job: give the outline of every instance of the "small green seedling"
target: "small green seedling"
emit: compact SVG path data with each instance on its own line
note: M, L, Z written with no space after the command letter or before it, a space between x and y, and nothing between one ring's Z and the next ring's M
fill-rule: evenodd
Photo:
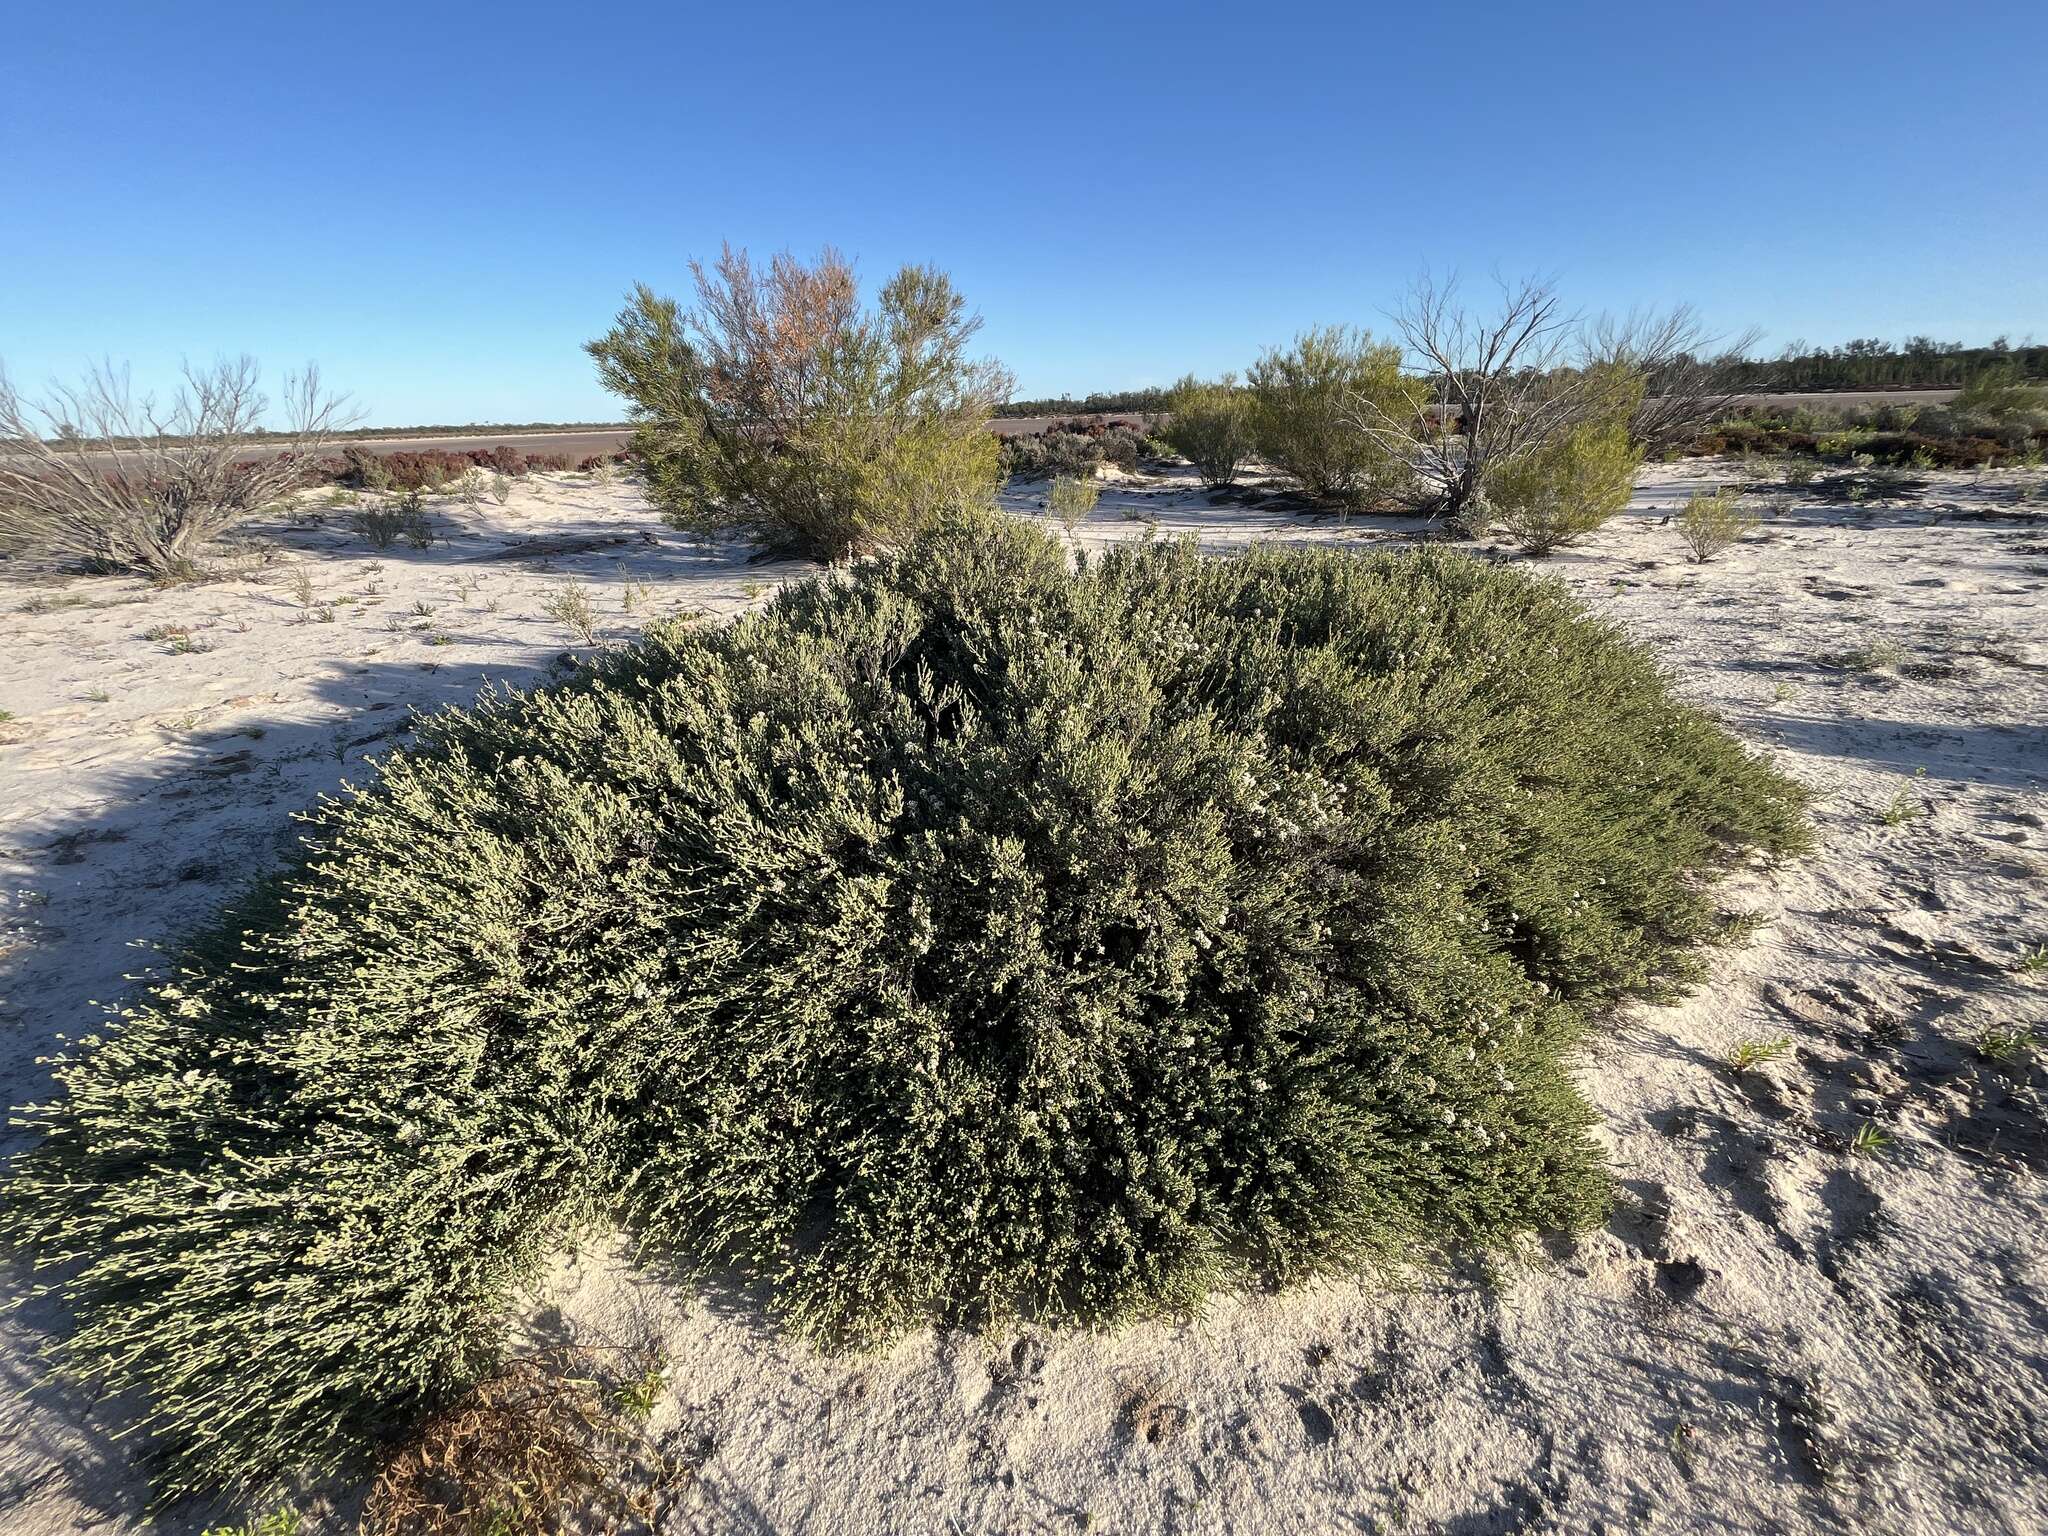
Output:
M288 1504L266 1514L254 1517L238 1525L209 1528L202 1536L298 1536L302 1528L302 1516Z
M2013 967L2016 972L2023 975L2034 975L2048 970L2048 942L2040 942L2023 951Z
M1851 1136L1848 1146L1849 1153L1859 1156L1875 1156L1891 1145L1893 1139L1871 1122L1866 1121Z
M2031 1056L2035 1048L2035 1037L2031 1028L2024 1025L1988 1026L1980 1035L1977 1044L1978 1055L1989 1061L2005 1064L2023 1061Z
M1790 1050L1790 1042L1788 1036L1780 1035L1769 1039L1753 1038L1738 1041L1727 1054L1726 1063L1730 1070L1739 1075L1778 1059Z
M616 1395L615 1404L617 1411L630 1420L643 1422L651 1416L665 1385L665 1374L660 1367L650 1367L638 1381L623 1386Z

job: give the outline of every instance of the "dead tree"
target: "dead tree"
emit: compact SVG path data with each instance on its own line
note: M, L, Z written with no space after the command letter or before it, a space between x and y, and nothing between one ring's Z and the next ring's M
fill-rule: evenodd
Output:
M349 424L345 398L323 391L316 368L286 379L277 430L265 429L271 402L261 389L258 365L247 356L184 371L182 386L168 403L132 394L127 373L104 363L75 385L58 385L41 401L28 400L0 373L0 551L22 559L164 575L188 569L202 547L302 484L308 464Z
M1757 389L1756 369L1747 356L1762 336L1755 327L1731 338L1711 334L1690 305L1681 304L1666 312L1634 311L1619 319L1605 315L1588 330L1584 348L1587 361L1634 370L1644 378L1644 396L1629 420L1631 439L1645 456L1657 456L1687 447L1710 424L1726 415L1742 396Z
M1353 424L1409 459L1430 492L1429 510L1453 522L1463 522L1480 501L1487 473L1540 446L1582 419L1596 383L1585 371L1564 366L1572 355L1577 317L1564 312L1553 285L1536 279L1501 288L1501 307L1492 319L1479 319L1458 305L1455 281L1441 286L1426 278L1416 284L1404 306L1392 316L1412 361L1427 377L1431 404L1415 419L1398 419L1370 402L1360 402Z

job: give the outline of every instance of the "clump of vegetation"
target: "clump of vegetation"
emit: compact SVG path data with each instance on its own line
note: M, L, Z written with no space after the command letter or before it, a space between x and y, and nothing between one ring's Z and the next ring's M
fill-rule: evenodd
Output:
M1977 1044L1978 1053L1986 1060L2002 1064L2010 1064L2027 1061L2033 1054L2037 1045L2035 1031L2029 1026L2024 1024L1987 1026L1980 1034Z
M434 540L433 527L421 492L409 491L390 501L380 499L366 504L350 515L349 524L353 531L376 549L387 549L402 539L410 546L422 550L429 548Z
M1505 509L1511 534L1538 554L1574 541L1629 500L1615 489L1624 458L1631 476L1646 444L1663 439L1710 385L1710 375L1685 371L1667 351L1672 337L1691 333L1690 311L1677 311L1678 330L1627 324L1593 336L1579 334L1549 284L1529 283L1501 289L1501 304L1492 316L1472 312L1461 304L1455 284L1439 287L1426 279L1416 285L1394 319L1408 350L1422 361L1426 376L1383 398L1360 392L1349 415L1357 431L1416 472L1425 507L1456 531L1480 536ZM1671 416L1639 421L1649 361L1672 383Z
M1821 658L1826 664L1861 673L1876 672L1897 669L1907 660L1906 649L1896 641L1886 638L1879 638L1847 651L1825 655Z
M1776 1060L1788 1053L1792 1044L1788 1037L1781 1035L1769 1038L1750 1038L1739 1041L1728 1052L1726 1063L1730 1070L1739 1075Z
M513 1360L423 1423L410 1437L387 1454L372 1483L361 1523L362 1536L493 1536L583 1528L576 1518L596 1516L610 1529L623 1517L644 1530L652 1523L661 1498L687 1481L692 1469L683 1458L663 1455L641 1426L651 1413L664 1381L659 1368L643 1361L639 1375L614 1383L606 1362L584 1349L562 1345Z
M1623 411L1612 419L1583 421L1526 452L1512 456L1490 475L1486 483L1487 503L1493 517L1519 546L1538 556L1571 544L1600 527L1628 504L1640 460Z
M1004 478L1030 480L1062 475L1080 477L1092 475L1098 466L1107 463L1129 471L1150 451L1146 438L1129 422L1073 422L1058 425L1036 434L1016 435L1000 439L998 454L999 473Z
M431 716L368 784L314 810L298 860L183 944L154 988L55 1063L62 1096L23 1111L30 1144L10 1162L0 1241L31 1259L72 1327L57 1346L68 1371L146 1404L172 1490L346 1464L372 1429L450 1408L493 1369L507 1307L573 1234L614 1221L688 1266L760 1277L789 1326L820 1341L872 1342L929 1318L1115 1319L1195 1308L1213 1288L1375 1263L1596 1220L1607 1184L1573 1059L1593 1009L1689 969L1689 950L1722 930L1703 878L1738 849L1800 846L1802 793L1670 691L1653 657L1550 583L1441 551L1377 556L1271 549L1207 559L1182 542L1076 561L1043 529L986 516L959 520L839 577L796 584L726 627L660 623L558 686Z
M1921 798L1908 788L1900 788L1883 808L1879 818L1886 827L1898 827L1919 819L1926 813Z
M1047 498L1047 506L1053 517L1064 527L1070 538L1098 503L1101 487L1100 482L1092 476L1084 478L1061 476L1052 481Z
M599 619L596 608L585 588L578 583L565 583L544 594L542 606L544 614L570 630L586 645L596 644Z
M1717 488L1714 492L1692 495L1677 517L1676 528L1680 539L1696 563L1703 563L1735 544L1759 525L1758 516L1741 499L1724 488Z
M637 427L633 444L656 502L675 525L700 534L740 533L770 550L834 560L900 543L947 513L991 500L998 483L999 446L990 429L992 409L1007 396L1011 379L999 366L966 355L979 324L943 272L906 266L881 290L876 308L863 311L852 266L830 249L810 266L782 253L762 272L729 247L714 269L693 263L699 307L691 311L641 285L609 334L588 344L603 384L626 400Z
M248 357L186 371L183 385L169 401L133 395L126 373L104 367L39 402L27 400L0 372L0 555L102 571L137 571L159 579L190 580L203 548L305 483L317 453L347 422L344 398L323 391L316 369L287 380L281 401L282 431L265 430L272 403L261 387L258 366Z
M1169 418L1161 434L1166 444L1192 464L1205 485L1216 489L1234 483L1243 465L1253 454L1252 399L1230 373L1214 383L1206 383L1188 375L1175 386L1168 400Z
M250 1518L239 1525L214 1527L204 1532L202 1536L299 1536L303 1528L303 1520L297 1510L289 1505L281 1505L265 1513Z
M1260 457L1296 481L1310 498L1340 509L1364 508L1389 500L1410 485L1412 474L1406 454L1357 425L1362 411L1399 420L1414 416L1420 405L1419 387L1401 373L1401 347L1340 326L1305 331L1287 349L1269 349L1248 371L1251 434Z

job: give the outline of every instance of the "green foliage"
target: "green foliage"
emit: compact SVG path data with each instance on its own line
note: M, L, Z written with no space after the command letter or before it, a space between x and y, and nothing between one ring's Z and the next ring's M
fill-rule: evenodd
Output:
M2007 363L1980 371L1966 383L1951 403L1950 409L1959 416L1984 416L1996 421L2023 421L2036 426L2048 421L2048 387L2025 379L2015 365Z
M989 429L992 409L1009 389L1009 377L994 364L970 361L964 349L980 326L943 272L906 266L882 289L875 310L862 311L851 267L829 250L811 267L781 255L762 273L729 248L713 273L693 264L700 306L690 313L641 284L607 336L587 344L604 385L627 400L650 492L672 524L700 535L741 534L774 551L833 560L899 543L946 513L990 500L998 483L1000 446Z
M1730 1070L1739 1075L1778 1059L1791 1050L1789 1037L1781 1035L1769 1038L1750 1038L1739 1041L1729 1051L1726 1062Z
M1759 518L1741 499L1723 487L1712 492L1693 495L1679 514L1676 525L1680 539L1697 563L1703 563L1736 543L1758 526Z
M1251 395L1238 387L1234 376L1227 374L1214 385L1186 376L1174 387L1167 406L1170 416L1160 435L1174 451L1192 463L1206 486L1219 487L1234 483L1241 468L1253 452Z
M1596 418L1570 428L1526 452L1516 454L1486 475L1485 493L1494 518L1519 546L1538 556L1570 544L1602 525L1629 503L1640 458L1624 416L1617 420Z
M1052 515L1071 535L1097 504L1100 494L1100 481L1091 476L1086 478L1059 476L1054 479L1048 491L1047 506Z
M239 1525L209 1528L202 1536L299 1536L303 1523L300 1514L291 1505L283 1505L268 1513L251 1518Z
M1301 333L1289 349L1270 349L1248 370L1252 438L1262 458L1297 481L1311 498L1343 509L1369 506L1390 499L1409 485L1413 477L1406 459L1359 426L1361 415L1375 408L1389 418L1402 421L1416 414L1422 403L1421 386L1401 374L1401 348L1341 327L1324 327Z
M375 549L386 549L401 539L412 547L423 550L430 547L434 538L432 522L425 509L423 493L411 489L392 501L375 500L350 516L350 526Z
M2003 1064L2012 1064L2026 1061L2033 1055L2037 1044L2034 1030L2028 1024L1987 1026L1981 1033L1977 1043L1978 1053L1986 1060Z
M599 619L595 605L582 585L572 582L566 582L543 595L542 613L568 629L585 645L596 644Z
M1881 811L1880 819L1887 827L1897 827L1918 819L1924 815L1924 808L1919 797L1908 788L1900 788Z
M497 1352L506 1309L558 1246L595 1221L617 1221L688 1268L758 1277L789 1324L815 1339L864 1344L929 1318L1115 1319L1196 1308L1214 1288L1427 1254L1596 1219L1606 1184L1572 1059L1591 1009L1670 975L1719 925L1701 877L1740 846L1797 847L1802 794L1671 692L1652 657L1550 583L1444 552L1369 556L1270 549L1205 559L1189 543L1125 548L1074 569L1058 540L1028 525L976 516L716 628L660 623L559 686L431 716L370 784L314 811L300 859L175 951L169 971L120 1018L58 1058L61 1098L28 1109L0 1223L73 1322L56 1347L71 1372L148 1404L173 1489L346 1464L369 1434L456 1400Z

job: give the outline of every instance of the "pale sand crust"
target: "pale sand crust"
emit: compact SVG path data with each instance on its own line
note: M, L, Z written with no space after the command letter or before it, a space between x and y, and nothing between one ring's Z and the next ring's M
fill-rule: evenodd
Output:
M1695 567L1661 519L1713 471L1693 464L1646 471L1630 513L1546 567L1668 659L1681 687L1813 789L1820 851L1784 872L1738 874L1724 892L1762 924L1685 1003L1627 1008L1585 1066L1624 1199L1603 1232L1531 1244L1524 1259L1387 1282L1326 1282L1278 1296L1219 1297L1201 1319L1105 1335L918 1333L879 1358L825 1359L787 1341L744 1290L676 1286L605 1247L559 1264L525 1326L607 1340L659 1339L673 1363L655 1428L709 1449L697 1483L664 1521L671 1531L849 1532L1161 1531L2037 1532L2048 1527L2048 1215L2040 1069L1995 1070L1973 1051L1986 1027L2048 1024L2048 977L2017 974L2018 955L2048 938L2048 500L2016 501L2024 475L1942 476L1905 504L1793 505L1735 551ZM540 606L564 579L587 581L613 641L677 607L730 614L805 568L697 548L661 525L632 486L552 476L519 486L507 508L440 509L454 536L431 550L371 552L339 526L263 530L282 555L242 580L158 593L112 577L43 585L0 575L9 656L0 683L0 967L6 972L0 1086L10 1104L41 1093L36 1057L56 1035L82 1033L147 956L131 946L204 918L232 885L276 858L300 809L401 736L409 710L467 699L486 678L530 684L570 640ZM34 1307L0 1325L0 1532L194 1530L217 1510L150 1519L120 1411L42 1381ZM1181 479L1110 484L1081 541L1193 531L1216 549L1262 537L1394 548L1418 524L1327 521L1213 505ZM1791 1052L1745 1078L1720 1065L1736 1040L1786 1035ZM334 623L307 622L286 581L296 561L336 609ZM1863 673L1827 659L1887 639L1906 664ZM1844 1146L1866 1120L1893 1139L1871 1158ZM143 637L182 624L204 651ZM1903 791L1914 818L1888 827L1881 812Z

